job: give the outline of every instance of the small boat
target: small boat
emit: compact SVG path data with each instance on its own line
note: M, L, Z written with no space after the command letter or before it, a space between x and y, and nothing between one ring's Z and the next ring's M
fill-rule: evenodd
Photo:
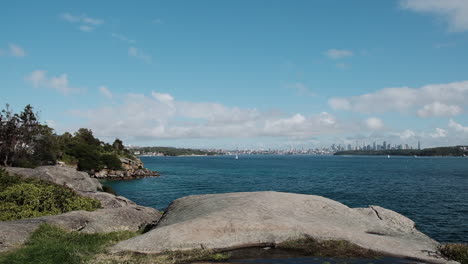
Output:
M387 158L390 158L390 155L387 155Z
M236 153L235 158L236 160L239 159L238 155Z

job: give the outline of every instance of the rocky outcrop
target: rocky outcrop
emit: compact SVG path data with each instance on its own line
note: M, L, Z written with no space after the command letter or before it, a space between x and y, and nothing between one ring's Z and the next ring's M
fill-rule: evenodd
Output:
M174 201L154 229L142 235L119 243L112 248L112 252L121 252L125 251L145 253L157 253L176 250L208 249L225 250L244 247L274 245L288 240L311 237L317 240L345 240L362 247L393 256L417 259L433 263L445 263L446 261L438 257L437 252L438 243L416 229L413 221L393 211L377 206L366 208L350 208L340 203L320 196L273 192L254 192L250 193L232 193L189 196Z
M30 234L36 230L40 225L45 223L58 226L70 231L76 231L90 233L111 232L125 230L131 230L135 231L148 225L154 225L162 215L157 210L147 207L139 206L127 198L99 191L103 188L98 180L91 178L87 173L76 171L74 168L54 166L43 166L35 169L19 168L5 168L10 174L14 174L26 178L34 178L69 187L80 195L96 199L100 201L103 208L92 212L84 211L74 211L63 214L36 218L0 222L0 251L5 251L16 247L23 244L28 238Z
M50 166L42 166L34 169L13 167L6 167L5 169L11 174L15 174L25 178L34 178L46 181L52 182L58 185L64 185L78 192L95 192L103 188L101 184L100 184L98 180L90 178L88 174L84 172L77 171L76 169L70 167Z
M125 158L120 158L122 165L122 170L112 170L106 168L96 172L93 171L89 173L92 177L100 179L121 180L135 179L139 178L148 177L156 177L160 176L158 172L154 171L144 168L143 162L137 158L133 159Z
M157 211L151 208L139 206L128 206L111 209L100 209L92 212L84 211L75 211L64 214L12 221L0 222L0 252L9 250L17 247L25 243L29 236L33 232L42 224L48 224L57 226L69 231L77 231L85 233L103 233L127 230L132 231L136 231L148 225L157 222L161 216Z
M135 205L135 203L124 197L102 192L102 184L96 179L91 178L87 173L78 171L74 168L57 166L43 166L33 169L25 168L9 167L5 168L10 174L14 174L26 178L34 178L69 187L80 195L96 199L100 201L103 208L115 208L124 206Z

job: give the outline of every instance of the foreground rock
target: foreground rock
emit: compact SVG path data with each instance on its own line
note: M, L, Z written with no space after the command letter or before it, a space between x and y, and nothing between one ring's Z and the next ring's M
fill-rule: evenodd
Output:
M8 221L0 222L0 252L9 250L17 247L25 243L31 234L42 224L49 224L57 226L69 231L77 231L87 233L103 233L128 230L131 231L136 231L148 225L157 222L161 216L157 211L151 208L138 206L128 206L112 209L100 209L92 212L82 211L75 211L59 215L41 217L37 218L25 219L14 221Z
M413 221L393 211L377 206L366 208L350 208L338 202L319 196L272 192L253 192L251 193L233 193L190 196L174 201L156 227L149 232L134 238L121 242L112 248L112 252L124 252L157 253L176 250L208 249L225 250L244 247L274 245L282 242L307 236L319 240L345 240L362 247L386 254L406 258L412 258L435 263L447 262L437 256L437 242L415 229Z
M42 180L69 187L80 195L96 199L100 201L103 208L92 212L82 211L74 211L63 214L36 218L0 222L0 251L5 251L22 245L29 237L40 225L45 223L58 226L70 231L77 231L89 233L101 233L126 230L136 231L149 225L154 225L160 219L161 215L157 210L147 207L139 206L127 198L100 191L102 187L98 180L91 178L87 173L76 171L74 168L54 166L45 166L34 169L9 167L5 168L10 174L14 174L26 178L33 178Z

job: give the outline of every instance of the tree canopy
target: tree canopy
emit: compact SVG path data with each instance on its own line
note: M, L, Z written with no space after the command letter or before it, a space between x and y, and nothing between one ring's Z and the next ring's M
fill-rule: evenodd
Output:
M99 170L104 168L115 169L121 169L120 157L135 158L124 146L122 140L116 139L112 145L103 142L96 138L90 129L81 128L73 134L66 132L61 135L57 135L54 130L46 125L39 122L38 114L34 112L33 107L28 105L19 113L14 113L8 104L0 113L0 163L4 166L33 167L43 165L54 164L58 161L62 161L69 164L77 165L78 169L84 171Z

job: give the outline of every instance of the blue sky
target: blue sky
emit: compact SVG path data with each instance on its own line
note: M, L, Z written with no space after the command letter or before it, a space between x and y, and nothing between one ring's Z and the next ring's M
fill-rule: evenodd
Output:
M463 0L339 1L140 1L136 4L125 1L6 1L2 3L0 22L0 104L11 104L16 111L31 103L40 113L41 119L55 128L57 132L73 131L80 127L90 127L102 140L111 141L117 136L129 144L198 147L282 148L291 146L312 147L332 144L360 144L386 140L393 144L422 142L424 146L468 144L468 116L465 111L468 104L468 2Z

